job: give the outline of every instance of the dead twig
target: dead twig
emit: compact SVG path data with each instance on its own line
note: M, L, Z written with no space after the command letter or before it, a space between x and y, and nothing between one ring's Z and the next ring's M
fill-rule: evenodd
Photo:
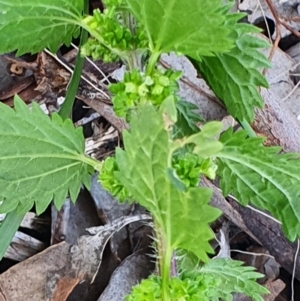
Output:
M281 32L280 27L281 21L279 17L278 13L274 5L271 0L266 0L266 2L270 9L273 15L275 21L276 37L270 53L268 58L271 62L276 50L278 47L279 42L281 38ZM263 71L263 75L265 75L267 71L266 67Z

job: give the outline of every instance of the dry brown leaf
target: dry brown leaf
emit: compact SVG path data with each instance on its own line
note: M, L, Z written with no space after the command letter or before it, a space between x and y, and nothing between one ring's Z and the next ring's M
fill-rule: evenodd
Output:
M83 279L84 275L80 275L79 277L75 278L68 277L64 277L58 280L56 291L55 291L53 296L50 301L65 301L78 283Z

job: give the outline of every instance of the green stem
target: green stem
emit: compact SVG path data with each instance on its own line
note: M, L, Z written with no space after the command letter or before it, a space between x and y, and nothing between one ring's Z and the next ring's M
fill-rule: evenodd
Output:
M161 269L162 285L162 293L163 301L169 301L170 299L169 285L170 279L170 273L172 256L173 250L168 246L167 245L164 254L160 254L161 257L162 255L162 265Z
M78 51L74 71L68 87L64 103L63 103L59 112L59 114L64 120L70 117L75 99L80 81L81 77L81 75L84 63L84 59L85 58L80 55L80 51ZM82 28L81 31L80 42L79 49L85 44L88 38L88 32ZM84 0L84 13L88 13L89 5L89 4L88 0Z
M91 166L97 171L101 171L102 166L102 162L99 161L95 159L85 155L78 155L78 160L87 164Z
M77 92L81 77L82 70L84 65L85 58L80 55L80 50L79 50L77 55L74 71L69 85L67 91L64 103L63 103L61 108L59 112L59 115L64 119L69 118L71 114L74 102ZM88 33L86 30L82 29L80 40L80 42L79 49L81 48L81 46L85 44L88 38Z
M125 62L126 62L127 68L128 66L129 71L133 71L135 69L139 69L138 64L138 62L136 62L136 59L134 51L130 51L129 53L128 51L128 55Z
M153 73L155 66L157 63L161 54L160 52L155 52L157 51L153 52L152 53L149 59L146 71L147 75L151 75Z
M246 121L245 120L241 121L237 120L242 127L243 129L247 131L249 137L256 137L256 134L249 123Z
M129 51L128 50L126 62L129 71L133 71L135 69L142 71L142 68L141 59L137 52L135 48L133 50ZM125 10L123 10L121 14L124 24L130 31L133 36L137 35L136 34L136 25L134 19L132 15L129 11Z

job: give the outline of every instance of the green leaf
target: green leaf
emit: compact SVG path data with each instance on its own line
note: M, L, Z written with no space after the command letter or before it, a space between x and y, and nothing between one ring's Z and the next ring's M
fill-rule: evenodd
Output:
M224 12L221 8L223 4L221 0L160 0L125 0L135 16L143 26L149 39L152 50L159 53L174 51L179 52L197 59L201 56L208 55L212 55L215 53L222 53L226 52L233 47L233 43L227 38L231 30L225 25L226 16Z
M200 130L198 126L197 125L198 122L204 122L204 120L200 114L195 112L195 110L199 110L197 106L189 102L181 100L176 103L176 104L178 119L176 123L176 126L174 130L175 136L176 138L180 138L191 135L196 133Z
M176 101L175 96L171 95L167 97L160 106L159 108L159 112L163 115L164 123L165 121L165 126L173 126L177 121L177 117L176 103L175 105Z
M173 184L169 176L171 167L172 149L173 144L170 140L169 133L165 128L163 117L150 105L145 105L132 117L131 128L130 132L124 132L123 135L125 150L117 149L116 154L116 158L120 171L115 174L128 191L132 194L134 199L149 210L155 220L155 224L159 227L158 232L164 236L169 247L186 249L194 253L202 260L208 260L207 253L211 253L212 249L208 242L214 236L208 224L213 221L219 216L220 212L216 209L207 205L213 192L209 189L203 188L188 188L184 191L178 190Z
M263 40L249 34L261 31L254 26L235 22L240 17L232 14L228 21L234 29L236 33L231 37L235 43L235 47L229 52L222 54L218 54L214 57L202 57L200 62L193 61L194 66L198 69L214 92L225 104L229 113L234 117L240 120L246 119L250 123L254 118L254 107L263 107L263 102L258 90L258 86L268 87L268 83L261 73L259 69L270 67L270 63L266 57L258 50L261 48L266 48L270 45Z
M208 276L214 278L214 283L219 283L210 289L210 293L212 293L222 300L232 300L231 293L241 293L247 295L255 301L261 301L265 300L260 296L263 294L268 294L269 292L267 289L257 283L256 280L263 277L265 275L255 272L255 268L247 266L243 266L243 262L229 259L217 258L210 261L200 268L198 272L200 274L204 274L204 278Z
M63 203L69 191L73 201L75 201L79 192L82 182L89 188L91 168L86 163L89 159L84 156L84 139L81 127L76 129L70 119L63 121L59 115L54 114L51 120L40 108L37 104L33 103L31 112L20 98L16 95L14 110L5 105L0 103L0 200L4 202L0 207L0 212L6 212L17 208L20 213L27 212L35 203L37 213L42 213L53 199L58 209Z
M263 147L263 138L247 138L247 133L244 131L240 131L234 134L231 128L221 136L220 141L224 143L224 148L216 155L218 167L217 173L221 178L221 187L225 196L232 192L242 205L246 205L250 202L260 209L269 211L276 218L282 222L284 231L289 239L293 241L300 236L300 192L299 188L300 178L299 170L300 166L299 154L279 154L280 148L276 147Z
M0 41L0 53L5 53L18 50L17 55L21 55L28 52L35 53L40 51L47 47L53 52L56 52L61 43L70 44L73 37L79 36L79 28L83 7L84 0L39 0L35 1L31 0L0 0Z
M195 145L194 150L193 148L193 153L198 155L200 157L205 158L216 155L223 147L222 143L219 143L221 142L215 140L215 137L221 132L222 128L222 123L217 121L211 121L213 122L206 123L202 128L201 132L199 132L188 137L185 141L186 144L190 143L194 143Z
M25 215L23 214L17 214L16 211L12 211L7 214L5 218L0 224L0 235L1 239L0 250L0 261L1 261L6 252L6 251L10 244L23 219Z

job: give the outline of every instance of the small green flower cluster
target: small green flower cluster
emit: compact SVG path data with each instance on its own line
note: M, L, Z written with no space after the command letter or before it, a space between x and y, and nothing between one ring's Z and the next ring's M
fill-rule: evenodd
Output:
M124 19L121 15L126 9L121 7L124 1L122 0L106 0L104 3L106 7L102 14L97 8L93 12L93 16L88 16L82 21L95 31L95 36L100 36L104 43L99 43L98 38L90 38L86 44L82 47L81 52L83 56L91 56L95 60L99 58L106 62L116 61L120 59L119 55L122 52L130 51L135 49L146 48L148 42L145 33L138 25L134 19L134 34L124 23ZM114 50L118 50L115 53Z
M119 170L118 166L114 157L107 157L102 163L102 168L101 172L99 176L99 180L101 183L104 189L108 191L117 199L121 202L129 201L133 198L132 197L115 175L115 172L118 172Z
M213 288L222 284L222 281L219 279L215 279L211 276L195 275L195 277L186 277L183 275L179 277L174 277L170 279L169 286L169 301L196 301L211 300L217 301L220 295ZM141 284L134 287L130 295L126 296L126 301L162 301L161 278L152 274L148 279L142 280Z
M119 57L108 48L102 44L99 43L99 41L93 38L89 38L88 40L81 49L81 54L82 56L91 57L94 61L100 59L107 63L113 62L117 61Z
M134 70L131 72L126 72L123 81L109 86L109 90L114 94L112 101L114 106L114 110L117 116L125 117L127 121L130 121L130 117L134 108L140 104L144 104L149 102L158 107L165 99L171 95L176 95L179 89L177 81L181 76L181 71L166 70L162 68L156 68L151 76L141 72L138 70Z
M173 155L172 161L172 167L175 169L176 173L180 179L185 185L187 187L197 187L200 179L200 175L204 175L211 179L215 179L216 175L217 165L209 158L206 159L200 158L196 155L190 152L180 152Z

